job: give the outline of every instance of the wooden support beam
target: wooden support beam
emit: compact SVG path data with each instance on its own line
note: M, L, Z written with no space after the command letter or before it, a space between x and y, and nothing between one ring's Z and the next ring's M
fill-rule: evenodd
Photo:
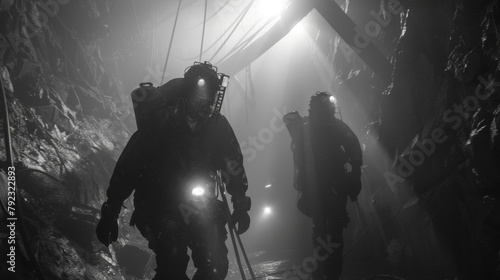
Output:
M275 23L273 27L258 39L254 42L242 50L234 54L224 61L216 63L220 70L230 75L234 75L250 64L268 50L291 31L292 28L299 22L314 8L319 12L338 34L349 46L363 61L367 64L384 83L390 83L392 72L392 66L383 55L376 47L366 34L363 27L358 27L341 8L334 0L294 0L282 14L280 20Z
M313 9L315 1L307 0L295 0L282 12L281 17L268 31L255 41L241 51L237 52L224 61L216 63L216 64L221 71L229 75L234 75L243 69L254 61L289 33L297 23L298 23Z
M374 72L381 80L387 83L390 83L392 74L392 66L384 56L376 47L366 34L364 28L356 25L334 0L315 0L315 7L318 11L332 27L337 33Z

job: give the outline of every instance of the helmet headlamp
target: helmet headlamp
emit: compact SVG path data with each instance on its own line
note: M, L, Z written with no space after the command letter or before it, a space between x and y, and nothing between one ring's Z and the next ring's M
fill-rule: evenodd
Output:
M337 102L336 98L331 94L327 92L322 92L318 91L311 97L310 102L309 114L312 121L319 122L326 121L330 119L331 117L335 117L338 109L336 104ZM340 117L341 119L341 114Z
M196 197L203 196L205 193L205 189L201 186L195 186L192 190L191 194L194 196L198 196Z
M227 86L229 82L229 76L222 73L218 73L218 68L206 61L204 63L196 62L185 70L183 83L186 94L185 98L191 110L193 110L199 118L206 119L219 115Z

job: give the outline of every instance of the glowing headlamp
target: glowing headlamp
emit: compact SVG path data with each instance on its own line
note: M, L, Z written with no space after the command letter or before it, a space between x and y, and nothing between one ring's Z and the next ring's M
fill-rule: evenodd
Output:
M190 184L190 188L187 190L187 194L191 200L199 201L207 199L210 199L215 197L215 186L213 183L209 182L203 182L197 181L199 182L194 182Z
M192 190L191 194L196 197L199 197L205 195L205 189L201 186L195 186Z
M333 95L329 97L329 101L335 105L333 106L335 106L337 102L336 103L336 99Z
M202 87L205 86L205 82L206 83L204 79L202 78L200 78L197 82L198 87Z

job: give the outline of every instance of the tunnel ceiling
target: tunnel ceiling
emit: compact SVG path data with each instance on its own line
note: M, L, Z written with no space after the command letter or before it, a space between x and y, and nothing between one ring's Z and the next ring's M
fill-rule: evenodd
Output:
M486 265L495 264L498 253L500 140L498 129L500 122L499 92L500 4L498 0L453 0L437 1L381 0L319 1L293 0L279 21L277 17L262 18L254 1L182 0L173 41L171 39L179 1L151 1L2 0L0 4L0 76L4 85L9 113L12 147L20 199L19 209L25 222L23 241L28 250L18 251L19 279L36 279L39 272L47 279L121 279L140 276L148 258L147 246L133 228L127 227L133 207L128 199L119 222L123 225L115 247L105 248L94 237L95 227L108 183L117 159L136 126L129 93L142 81L150 81L157 85L181 75L186 67L196 60L209 60L231 75L236 94L227 98L229 105L247 98L255 107L232 107L232 123L245 148L258 149L248 143L263 131L269 131L291 105L307 104L311 89L318 84L336 92L344 107L343 116L362 142L364 149L363 189L358 207L367 219L353 215L352 243L347 261L353 274L366 272L356 268L373 265L367 273L391 273L406 277L417 275L422 279L479 279ZM262 158L280 153L290 156L288 134L275 132L273 139L255 161L247 161L249 181L266 179L258 170L290 177L284 161L262 164ZM286 41L300 21L312 14L314 18L306 32L306 40L293 41L298 45L304 44L311 55L294 51L295 44L273 51L274 47ZM283 52L284 69L299 70L303 81L293 76L279 80L283 73L273 73L273 59ZM255 75L253 81L257 93L273 79L280 82L251 97L247 92L243 68ZM141 257L131 276L121 262L131 251ZM257 62L269 69L269 76L247 68ZM203 50L201 44L205 3L208 3ZM340 14L337 6L342 8L356 25L353 33L351 22ZM8 185L8 175L0 172L0 186ZM0 278L4 279L7 262L2 260ZM5 144L1 142L0 156L6 162ZM163 70L170 42L172 42L167 69ZM291 193L292 200L282 203L294 208L295 193ZM245 121L243 112L262 122ZM8 203L5 192L0 192L3 207ZM0 233L3 242L7 236L4 228Z

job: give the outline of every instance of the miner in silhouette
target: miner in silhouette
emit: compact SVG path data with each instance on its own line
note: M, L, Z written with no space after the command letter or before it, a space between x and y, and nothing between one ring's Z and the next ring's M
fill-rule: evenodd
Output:
M102 205L101 218L96 229L98 240L107 246L117 240L118 230L117 220L123 203L134 191L134 210L129 224L138 228L156 255L157 265L155 279L184 280L189 259L188 248L192 251L191 257L197 270L193 279L224 279L228 271L227 248L225 244L227 233L225 226L227 222L241 235L249 228L250 198L246 196L247 180L243 166L243 157L232 127L220 111L229 76L217 72L217 68L206 62L196 62L187 68L183 78L176 78L159 87L154 87L149 83L144 83L132 93L138 129L129 140L117 162L107 190L107 201ZM233 210L232 214L225 211L214 184L217 174L224 179L227 192L231 195Z
M317 269L312 272L314 279L337 280L342 273L343 231L349 221L346 209L347 198L355 202L361 189L360 175L361 177L362 153L358 139L350 128L340 119L336 118L336 106L334 97L326 92L316 92L310 99L309 117L302 117L295 111L285 115L284 120L292 139L292 145L295 167L294 187L300 192L297 206L300 211L312 219L313 225L313 235L314 255L319 264Z

